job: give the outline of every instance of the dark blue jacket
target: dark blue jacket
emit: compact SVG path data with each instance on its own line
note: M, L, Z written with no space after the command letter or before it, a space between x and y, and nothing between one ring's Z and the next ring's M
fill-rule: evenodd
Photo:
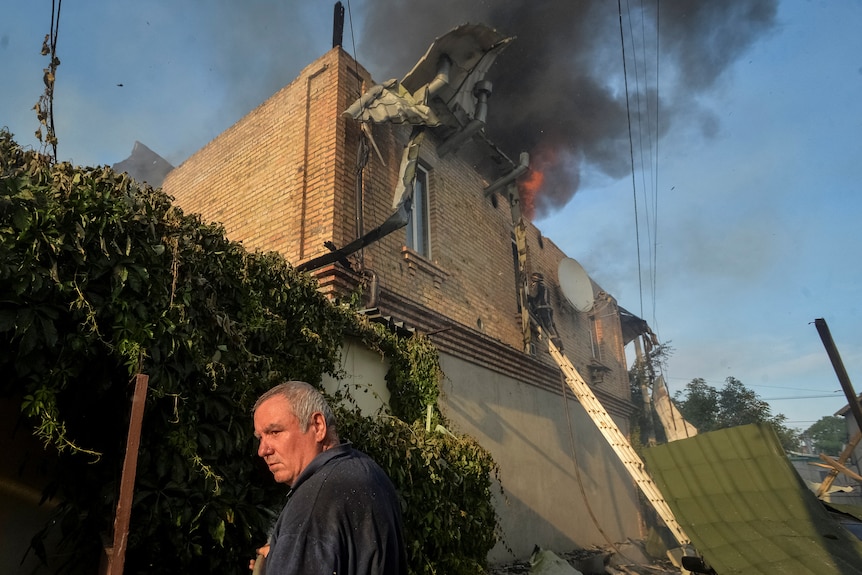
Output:
M287 502L276 523L270 542L271 547L266 562L266 575L399 575L407 573L400 507L393 485L382 469L369 457L345 442L318 455L299 476L292 487Z

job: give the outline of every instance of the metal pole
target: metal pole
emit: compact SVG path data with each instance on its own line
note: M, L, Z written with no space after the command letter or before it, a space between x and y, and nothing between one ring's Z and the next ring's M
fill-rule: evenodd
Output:
M334 48L342 46L344 21L345 10L342 2L338 1L334 6L333 29L332 46Z
M859 430L862 431L862 408L860 404L837 348L833 340L829 329L824 319L818 318L814 322L841 385L849 404L849 407L855 418Z

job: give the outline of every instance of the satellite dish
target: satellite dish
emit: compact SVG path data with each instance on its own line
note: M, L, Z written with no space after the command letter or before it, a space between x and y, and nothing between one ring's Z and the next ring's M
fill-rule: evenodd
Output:
M594 302L594 296L592 283L588 275L581 265L575 260L571 258L565 258L559 263L558 276L561 289L564 295L571 305L577 310L581 312L586 312L593 308Z

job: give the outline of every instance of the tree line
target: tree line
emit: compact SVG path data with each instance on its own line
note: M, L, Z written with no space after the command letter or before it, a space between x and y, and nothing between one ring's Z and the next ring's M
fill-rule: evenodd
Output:
M694 378L672 396L671 400L686 420L697 428L700 433L754 423L768 423L774 428L785 451L798 451L805 445L815 453L838 455L848 440L844 418L833 416L824 416L804 431L787 425L787 417L781 413L773 414L770 405L740 380L732 376L726 378L723 386L717 388L709 384L702 378ZM632 419L634 434L638 443L645 443L648 436L654 437L657 443L666 442L661 424L653 411L648 414L643 397L643 382L662 367L673 350L667 343L652 348L644 361L632 367L630 374L631 389L633 402L638 409Z

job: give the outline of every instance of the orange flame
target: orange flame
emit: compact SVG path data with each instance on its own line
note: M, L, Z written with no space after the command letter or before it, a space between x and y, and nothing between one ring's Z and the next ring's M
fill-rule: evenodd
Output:
M536 199L541 193L545 182L545 173L556 163L557 157L556 150L549 146L540 144L532 154L531 158L530 167L525 178L521 179L518 184L521 208L523 215L528 219L532 219L535 213Z
M518 186L522 213L526 218L531 220L535 212L535 198L539 193L544 182L544 173L535 167L531 167L528 171L526 177L519 181Z

